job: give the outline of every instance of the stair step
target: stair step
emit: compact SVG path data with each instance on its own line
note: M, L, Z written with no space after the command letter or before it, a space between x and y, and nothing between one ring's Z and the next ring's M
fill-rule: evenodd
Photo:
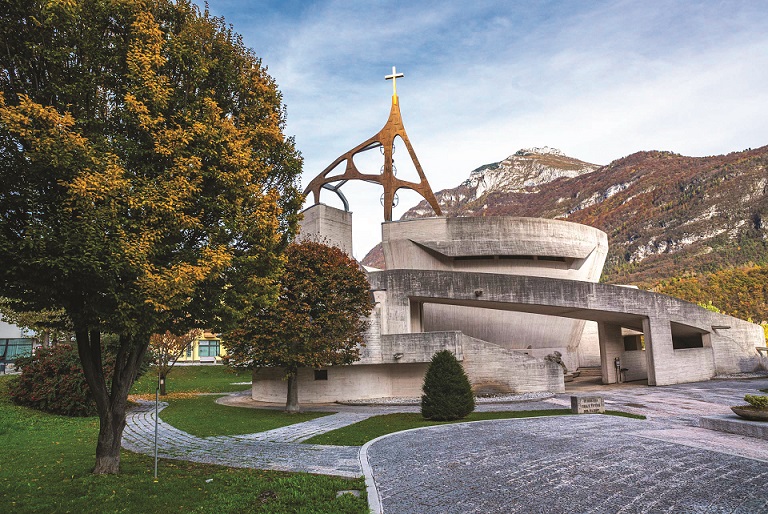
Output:
M602 376L602 372L600 367L581 367L577 369L579 370L581 377L589 376L594 377L598 376Z

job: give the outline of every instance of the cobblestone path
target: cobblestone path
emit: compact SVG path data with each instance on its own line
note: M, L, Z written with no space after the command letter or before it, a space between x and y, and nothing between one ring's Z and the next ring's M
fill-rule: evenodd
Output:
M388 514L507 513L641 513L654 512L749 513L768 512L768 493L764 485L768 479L768 461L761 461L644 437L641 433L650 422L609 416L588 415L575 417L532 418L442 426L402 433L379 441L369 448L368 461L372 467L384 512Z
M174 459L239 467L324 474L348 477L360 477L362 473L358 456L359 447L312 445L289 442L308 438L313 434L311 422L301 423L304 427L292 430L277 429L257 435L272 434L261 439L248 436L223 436L200 438L177 429L161 420L158 424L158 455L162 458ZM154 435L155 411L153 402L144 402L129 412L123 438L123 447L131 451L150 455L154 455ZM352 417L336 416L326 427L335 424L334 428L355 422ZM314 429L316 434L317 427L324 418L318 418Z
M652 512L751 513L768 512L768 441L698 428L699 417L730 412L729 406L741 404L744 395L768 387L768 380L714 381L663 387L604 387L575 393L604 396L606 408L646 415L647 420L595 415L493 421L441 426L395 434L367 445L364 452L367 478L376 488L369 487L369 502L379 511L387 514L514 513L641 513ZM569 394L536 403L534 408L570 406Z

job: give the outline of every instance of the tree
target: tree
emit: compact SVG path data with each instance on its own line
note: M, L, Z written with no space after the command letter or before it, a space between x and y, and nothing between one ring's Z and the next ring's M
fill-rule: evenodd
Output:
M302 162L291 140L283 136L284 112L276 85L258 59L224 21L199 10L188 0L11 0L4 3L0 29L0 287L18 312L63 309L72 326L83 370L94 397L100 421L94 473L118 473L127 396L152 334L170 330L178 334L199 326L222 329L250 306L269 303L276 294L276 276L283 261L281 254L295 228L302 199L296 184ZM111 381L103 370L102 332L120 337Z
M255 309L243 321L239 327L227 334L227 351L231 365L253 369L268 367L284 368L288 386L286 412L299 412L297 377L299 368L349 364L359 359L359 351L372 307L368 281L356 261L337 248L311 241L291 244L286 251L287 262L280 280L280 300L268 307Z
M448 349L436 352L432 359L425 375L421 405L422 416L426 419L445 421L450 420L462 419L474 410L475 406L474 396L467 376L463 368L454 355Z
M53 346L59 343L70 343L73 339L72 327L62 309L53 310L47 309L35 312L16 312L10 306L13 302L9 299L0 297L0 314L3 321L34 332L36 341L43 346Z
M153 334L150 338L150 350L154 355L154 361L158 369L159 387L159 395L166 395L166 383L167 377L178 360L188 348L198 339L203 335L203 330L196 329L188 332L182 335L176 335L168 331L162 334Z

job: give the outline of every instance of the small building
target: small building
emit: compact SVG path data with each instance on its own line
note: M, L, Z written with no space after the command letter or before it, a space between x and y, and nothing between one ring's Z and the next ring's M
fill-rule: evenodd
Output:
M0 362L14 362L17 357L30 356L33 351L35 340L27 331L22 328L12 324L7 323L0 318Z
M179 363L220 363L226 356L226 350L218 334L213 333L209 331L204 331L203 335L188 346L186 350L178 360Z

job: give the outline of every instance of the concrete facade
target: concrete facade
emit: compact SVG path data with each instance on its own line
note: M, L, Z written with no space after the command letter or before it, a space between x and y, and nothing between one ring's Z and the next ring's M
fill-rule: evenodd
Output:
M307 238L342 249L346 253L351 256L353 251L352 230L352 213L331 207L324 204L317 204L303 211L303 219L300 223L300 231L298 239L302 240Z
M434 218L384 223L382 227L382 244L387 269L421 269L536 276L596 282L600 277L608 250L607 235L594 228L563 221L531 218L499 217L473 218ZM425 304L423 308L422 331L458 330L475 338L512 350L528 349L530 354L541 358L558 350L569 370L581 366L578 350L584 324L581 320L451 305Z
M383 223L381 240L387 269L368 273L375 304L360 361L354 365L330 367L326 370L300 370L299 401L306 403L420 395L424 372L434 353L447 348L461 361L476 393L564 392L563 372L559 365L545 358L558 350L570 371L582 366L600 365L603 383L646 379L649 385L664 385L712 379L715 375L753 371L761 365L755 347L764 345L763 331L758 325L705 310L693 304L651 292L598 283L607 252L607 236L597 229L563 221L501 217L493 218L434 218ZM326 241L351 252L351 214L320 204L305 210L301 236ZM287 393L281 370L264 369L254 372L253 399L282 403ZM585 323L597 337L583 339L594 344L581 344Z

